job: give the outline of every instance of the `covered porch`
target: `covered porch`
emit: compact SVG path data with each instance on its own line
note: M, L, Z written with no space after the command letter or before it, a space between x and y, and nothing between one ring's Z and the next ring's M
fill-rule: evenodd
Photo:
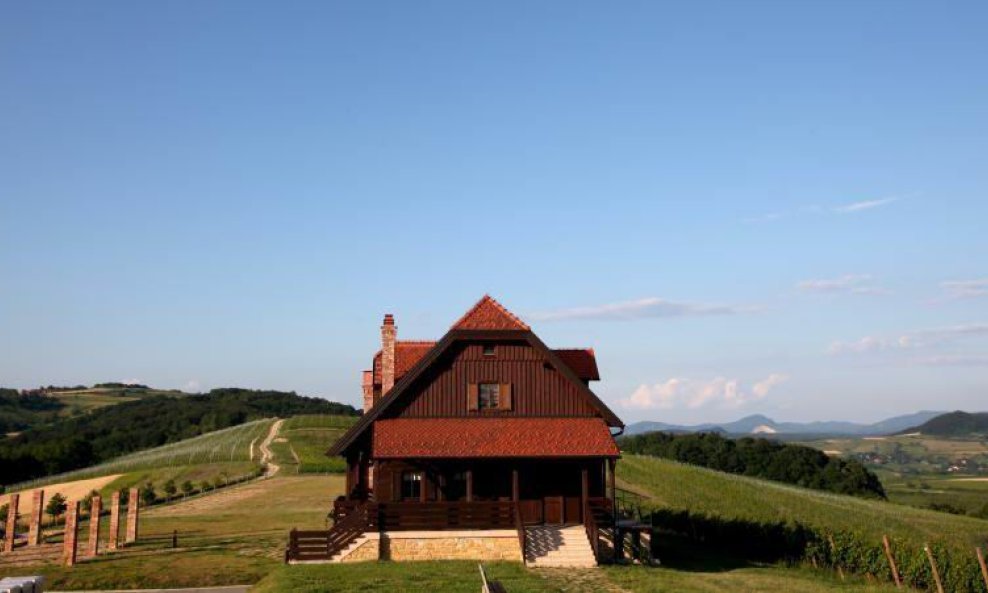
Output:
M403 503L452 503L510 503L517 508L522 524L583 524L588 504L612 506L615 485L614 476L615 458L591 458L411 459L387 459L352 467L347 477L348 502L370 501L391 506ZM441 505L448 509L467 505Z

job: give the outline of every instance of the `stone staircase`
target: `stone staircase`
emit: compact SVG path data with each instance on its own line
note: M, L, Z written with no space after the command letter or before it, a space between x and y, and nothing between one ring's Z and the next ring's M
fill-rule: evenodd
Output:
M526 527L526 539L525 564L532 567L575 567L585 568L598 566L583 525L569 526L546 526Z

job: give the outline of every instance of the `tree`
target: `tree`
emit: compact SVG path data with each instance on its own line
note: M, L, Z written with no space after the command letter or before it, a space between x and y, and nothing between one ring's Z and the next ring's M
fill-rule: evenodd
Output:
M200 482L200 489L202 492L206 492L207 490L211 489L211 484L208 480L204 480Z
M51 496L45 508L45 512L55 521L67 510L67 502L64 496L59 493L56 493Z
M81 502L82 511L88 513L91 509L92 501L95 497L99 496L99 492L94 489L85 495Z
M167 499L171 499L176 494L178 489L173 479L169 479L164 485L164 491L166 495Z
M153 483L149 481L142 486L139 493L141 503L146 506L150 506L157 500L157 496L155 492Z
M183 497L186 497L192 493L194 489L194 486L191 481L185 480L181 485L181 490L183 494Z

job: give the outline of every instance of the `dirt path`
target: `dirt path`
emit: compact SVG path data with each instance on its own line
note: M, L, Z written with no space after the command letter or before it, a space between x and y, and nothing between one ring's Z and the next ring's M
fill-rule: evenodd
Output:
M270 448L271 444L278 434L285 419L278 419L272 425L268 434L259 446L261 453L261 463L266 465L265 477L268 478L273 476L280 470L280 466L272 462L274 456Z

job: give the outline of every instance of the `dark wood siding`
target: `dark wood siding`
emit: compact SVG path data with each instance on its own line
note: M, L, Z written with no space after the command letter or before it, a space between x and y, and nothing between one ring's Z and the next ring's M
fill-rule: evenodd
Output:
M466 344L454 347L435 363L411 389L412 393L407 402L390 410L387 417L452 417L486 415L531 416L596 416L597 412L565 377L551 366L540 354L526 343L497 343L494 356L484 355L482 343ZM468 410L467 385L485 382L511 384L512 408L508 410Z

